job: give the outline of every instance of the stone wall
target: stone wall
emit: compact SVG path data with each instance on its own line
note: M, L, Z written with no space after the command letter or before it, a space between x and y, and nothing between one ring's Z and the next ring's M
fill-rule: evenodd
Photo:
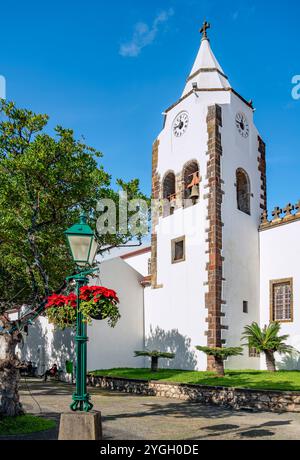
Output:
M164 383L152 381L131 380L105 377L95 377L91 375L88 378L90 386L112 391L116 391L147 396L156 396L195 402L202 404L213 405L217 405L238 410L256 410L278 412L300 412L300 392L266 391L251 390L219 387L213 387L194 385Z
M229 328L221 323L224 316L222 310L222 306L226 303L222 297L223 289L223 264L224 260L222 255L223 241L222 207L223 197L221 170L222 143L220 129L222 126L222 108L218 105L208 107L207 123L208 137L208 157L207 170L208 192L205 198L208 199L208 215L209 227L207 230L208 235L207 242L209 246L209 261L207 265L208 279L208 291L205 298L206 307L208 311L208 316L206 320L208 325L207 336L207 347L222 347L222 330ZM208 371L216 371L216 361L214 356L208 356Z
M161 197L161 179L157 169L158 167L159 141L158 139L153 143L152 166L152 199L155 200L156 204L152 209L152 228L151 245L152 249L151 260L151 284L153 289L158 289L162 287L158 285L157 272L157 239L156 228L158 224L160 211L159 205L159 201Z

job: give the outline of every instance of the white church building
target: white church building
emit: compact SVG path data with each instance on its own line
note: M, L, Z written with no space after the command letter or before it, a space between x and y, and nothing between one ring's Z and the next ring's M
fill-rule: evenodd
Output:
M198 345L239 347L244 327L255 321L262 326L278 320L282 326L282 334L289 334L289 344L300 350L300 202L267 212L266 148L261 136L254 123L254 109L252 103L244 99L233 87L212 51L205 24L202 30L203 35L199 51L180 98L164 112L164 125L153 146L152 175L153 199L162 201L152 215L152 244L124 254L114 253L100 263L99 283L115 289L119 295L122 318L114 330L100 321L89 327L88 370L122 367L140 367L146 364L142 358L133 358L134 352L145 348L176 352L176 360L160 364L178 369L212 370L214 364L194 348ZM55 332L44 317L34 326L30 327L30 334L22 351L23 357L38 361L41 369L56 361L63 367L70 354L70 333ZM245 347L243 356L227 359L226 369L264 369L264 359ZM299 357L281 358L280 365L282 369L300 369ZM43 351L38 340L42 333L44 340Z

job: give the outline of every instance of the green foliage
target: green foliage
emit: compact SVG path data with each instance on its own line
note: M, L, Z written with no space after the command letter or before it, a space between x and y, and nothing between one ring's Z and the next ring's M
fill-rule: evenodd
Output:
M146 357L162 359L173 359L175 358L175 354L174 353L170 353L157 351L149 351L145 350L147 351L135 351L135 357Z
M81 210L85 210L89 217L89 223L95 230L97 214L97 203L100 198L112 199L118 204L119 197L117 191L111 188L110 177L99 163L102 153L74 138L73 130L55 127L55 135L51 136L47 128L48 116L35 114L30 111L17 108L12 102L0 101L0 312L16 304L36 305L52 292L60 292L64 278L73 273L75 268L65 241L63 232L77 221ZM99 252L104 252L107 248L126 244L134 238L134 243L139 244L140 236L133 236L128 232L122 233L114 235L97 235L99 243ZM127 192L129 199L147 198L139 191L139 183L136 179L128 183L119 180L118 186Z
M38 417L31 415L22 415L24 416L12 417L0 417L0 436L26 434L43 431L55 428L56 424L53 420L46 419Z
M76 324L76 318L77 316L75 308L69 305L65 305L64 307L55 307L47 308L46 312L49 322L53 324L58 328L62 330L69 328L75 328Z
M293 348L293 347L285 343L289 336L287 335L280 336L281 325L276 322L271 323L269 326L265 326L262 330L258 324L254 322L250 325L245 327L244 333L242 339L246 339L244 345L256 349L256 351L260 353L267 352L283 354L292 354L298 351Z
M207 386L220 386L238 388L243 388L267 390L300 391L300 371L279 371L276 373L272 373L265 371L252 371L250 370L236 371L225 370L225 376L216 378L215 372L209 372L187 371L171 369L161 369L154 374L150 369L122 368L121 369L97 370L89 373L92 375L99 376L151 381L152 380L185 384L195 384Z
M95 303L90 301L85 301L81 300L80 305L80 309L82 313L85 320L90 324L92 323L92 318L101 313L102 320L107 320L110 327L114 328L117 324L121 316L117 304L112 303L109 299L103 299L102 301L95 306Z
M225 348L214 348L197 346L196 349L204 353L209 356L213 356L220 359L225 360L229 357L236 356L242 356L243 354L243 348L239 347Z

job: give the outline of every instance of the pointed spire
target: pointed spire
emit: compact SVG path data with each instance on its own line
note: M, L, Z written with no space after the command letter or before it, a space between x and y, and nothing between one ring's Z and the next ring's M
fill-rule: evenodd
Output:
M189 92L194 88L196 84L199 89L220 89L230 88L231 86L222 68L218 62L211 48L209 39L207 35L207 30L211 27L209 23L205 21L200 31L202 38L200 48L194 64L184 90L183 95L187 94Z

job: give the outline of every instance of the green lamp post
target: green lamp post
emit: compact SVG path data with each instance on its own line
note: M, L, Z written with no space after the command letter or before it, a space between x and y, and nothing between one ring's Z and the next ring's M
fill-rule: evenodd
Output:
M83 317L80 311L80 288L88 284L88 276L96 270L90 269L96 255L98 246L95 238L94 233L88 224L85 214L82 214L79 223L73 226L65 232L71 254L76 265L80 269L79 273L68 278L67 281L74 280L76 283L77 307L76 336L75 340L76 344L76 358L77 362L76 369L76 391L73 395L73 401L70 407L72 411L88 412L92 410L93 406L90 400L90 396L87 392L86 378L87 372L87 344L88 340L87 333L87 324L83 321Z

